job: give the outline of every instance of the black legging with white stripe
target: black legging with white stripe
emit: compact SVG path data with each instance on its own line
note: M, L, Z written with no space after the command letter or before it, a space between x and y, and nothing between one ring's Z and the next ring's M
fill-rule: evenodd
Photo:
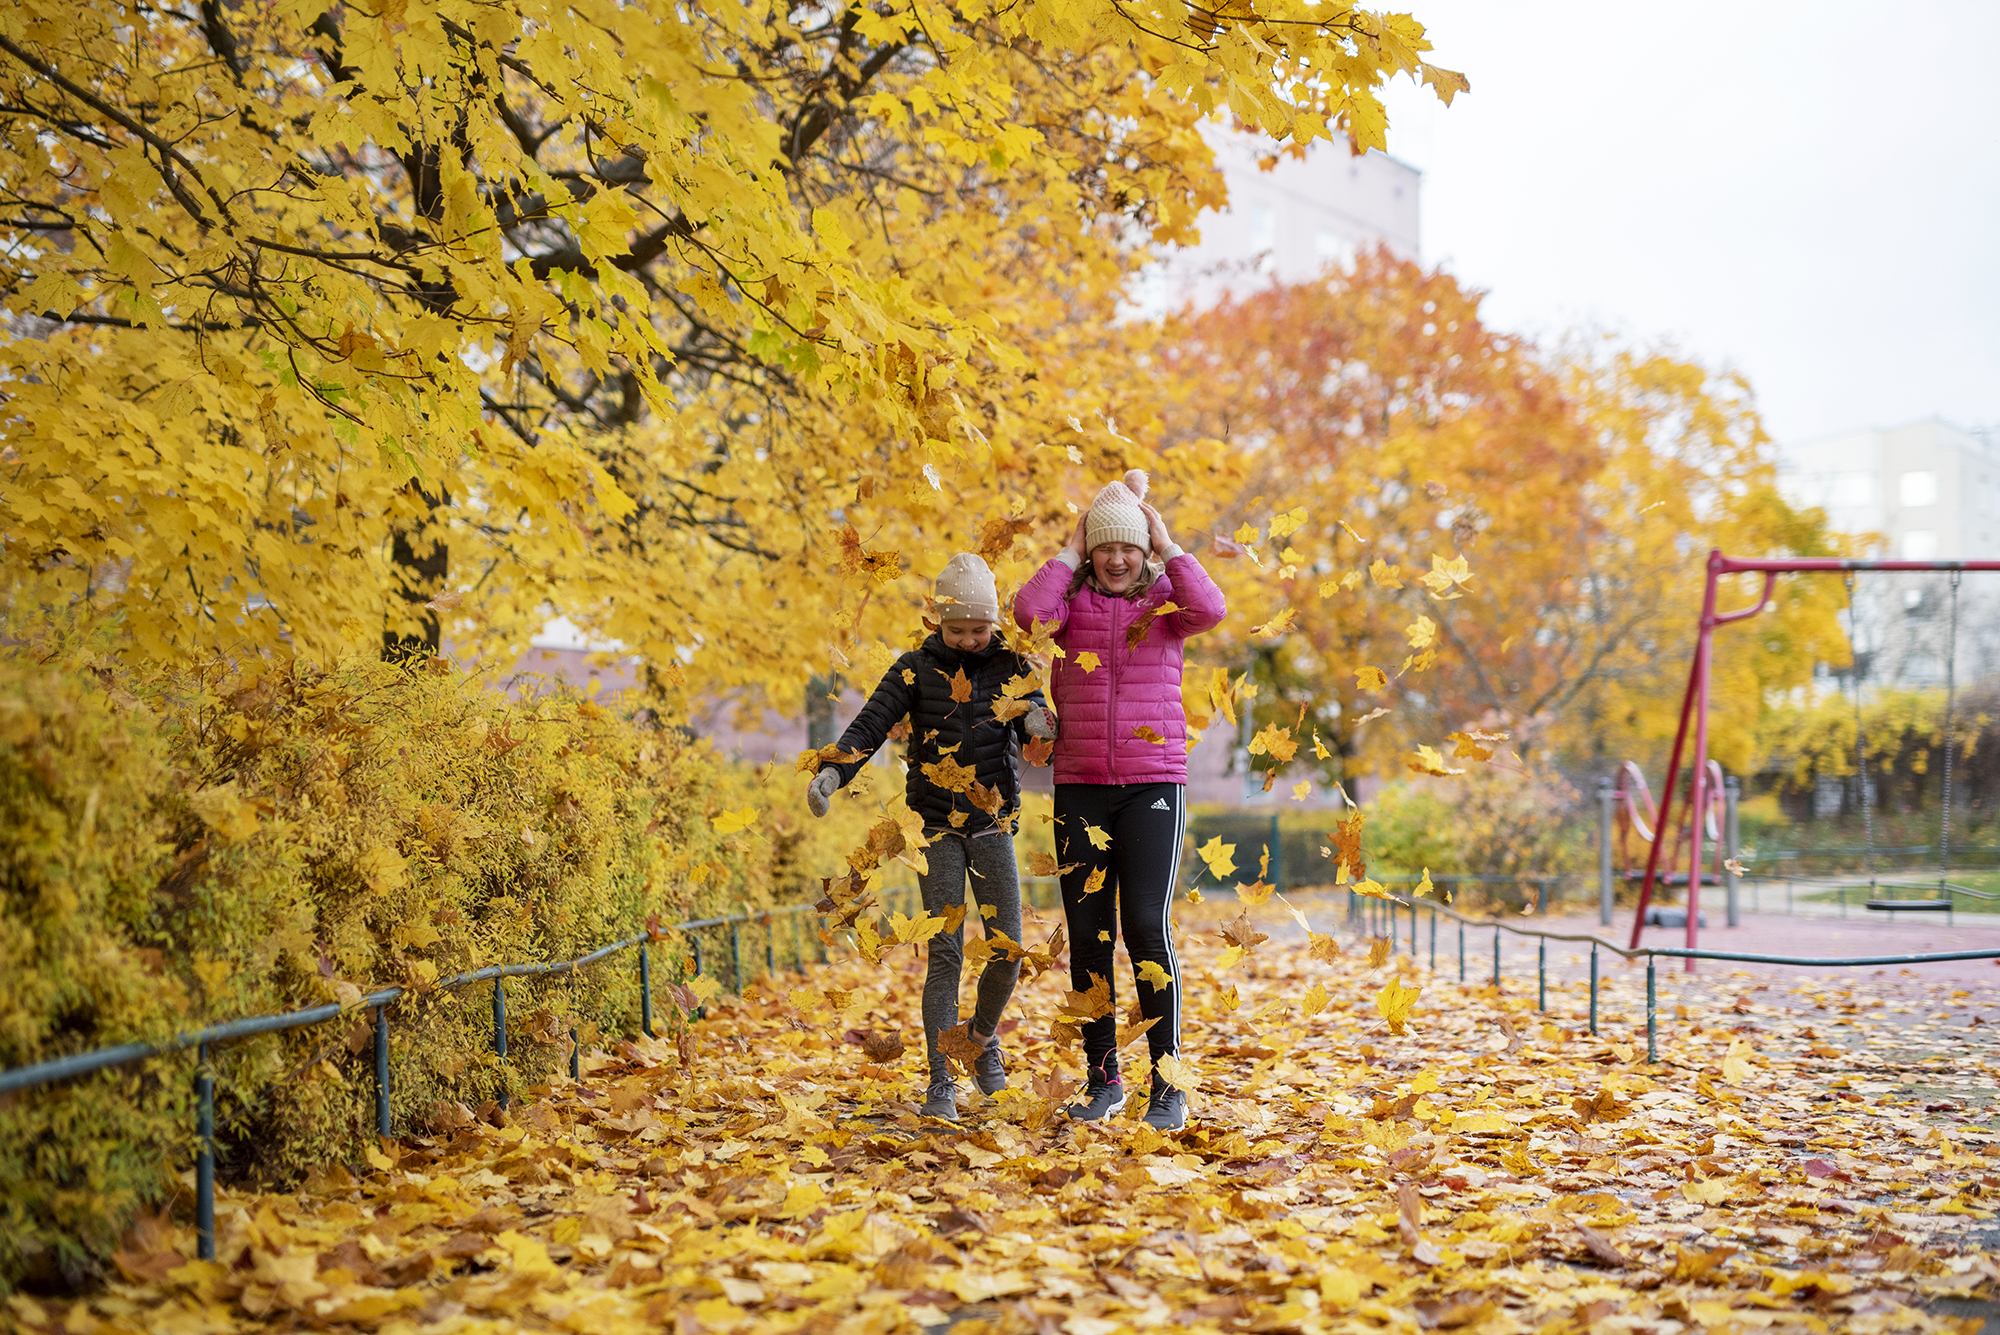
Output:
M1179 1051L1182 980L1172 942L1169 916L1185 829L1185 788L1171 783L1112 785L1063 783L1055 785L1056 840L1061 864L1075 864L1061 879L1070 940L1072 987L1086 992L1097 976L1107 980L1115 1007L1114 951L1121 921L1143 1015L1157 1020L1146 1033L1153 1058ZM1115 1011L1083 1025L1085 1055L1092 1077L1110 1082L1118 1079ZM1105 870L1100 889L1087 890L1093 871ZM1160 972L1146 969L1150 960ZM1169 985L1159 986L1161 972Z

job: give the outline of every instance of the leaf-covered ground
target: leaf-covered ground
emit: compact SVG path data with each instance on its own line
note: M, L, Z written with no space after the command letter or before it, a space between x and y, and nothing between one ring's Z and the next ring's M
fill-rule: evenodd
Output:
M847 959L716 1004L685 1047L642 1040L587 1059L583 1083L559 1082L530 1104L460 1114L457 1129L390 1145L358 1176L333 1168L297 1194L221 1198L217 1263L192 1262L191 1230L162 1220L136 1228L118 1263L125 1280L71 1305L14 1297L11 1317L33 1331L282 1329L756 1332L1023 1332L1098 1335L1165 1324L1194 1331L1972 1330L1995 1293L2000 1162L1980 1109L1894 1079L1906 1067L1973 1091L1995 1083L1985 1027L1913 1035L1880 1012L1945 1003L1908 979L1895 1007L1877 1007L1865 983L1662 973L1661 1063L1645 1064L1642 971L1620 970L1607 979L1601 1039L1585 1034L1583 985L1565 982L1538 1015L1532 982L1500 992L1432 976L1405 955L1371 967L1367 942L1346 941L1344 955L1269 940L1228 970L1212 904L1183 926L1186 1054L1201 1082L1189 1130L1163 1137L1132 1118L1085 1128L1058 1116L1077 1061L1058 1023L1066 990L1058 970L1024 981L1005 1037L1017 1087L971 1106L959 1127L921 1121L916 1011L922 963L899 951L885 968ZM1422 991L1399 1036L1390 1032L1377 999L1395 977Z

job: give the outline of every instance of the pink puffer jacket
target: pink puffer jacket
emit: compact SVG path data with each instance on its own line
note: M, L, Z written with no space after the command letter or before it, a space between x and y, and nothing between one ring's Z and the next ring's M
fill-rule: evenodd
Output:
M1187 731L1181 696L1184 640L1222 622L1227 610L1220 590L1193 556L1183 553L1168 560L1164 574L1137 601L1102 595L1086 584L1066 603L1063 598L1075 569L1060 558L1050 560L1015 594L1014 617L1024 630L1037 621L1061 626L1054 637L1067 656L1055 662L1051 694L1060 719L1052 774L1056 783L1122 784L1186 782ZM1128 651L1127 631L1140 617L1168 600L1180 609L1152 620L1144 640ZM1087 672L1077 662L1083 653L1095 654L1099 665ZM1148 742L1136 733L1148 727L1165 742Z

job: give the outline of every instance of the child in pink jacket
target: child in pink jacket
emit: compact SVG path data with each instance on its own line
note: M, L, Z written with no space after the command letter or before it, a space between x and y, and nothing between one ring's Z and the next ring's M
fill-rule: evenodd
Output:
M1155 1021L1147 1034L1156 1069L1145 1120L1156 1128L1175 1131L1186 1124L1186 1098L1156 1074L1160 1057L1178 1052L1182 983L1171 941L1169 913L1185 831L1186 722L1180 697L1185 639L1220 623L1226 612L1223 596L1197 560L1173 543L1157 510L1144 503L1147 475L1136 469L1101 490L1066 548L1045 564L1015 596L1013 615L1022 628L1052 624L1066 656L1055 660L1052 698L1062 722L1053 757L1058 861L1071 867L1061 882L1069 928L1073 987L1086 991L1100 978L1116 992L1111 961L1121 923L1136 974L1155 962L1170 981L1165 988L1135 976L1142 1012ZM1115 1011L1083 1026L1088 1085L1082 1100L1068 1110L1078 1120L1096 1120L1119 1112L1127 1101L1117 1066ZM1110 841L1100 850L1089 836L1093 828ZM1143 623L1142 636L1128 648L1128 632ZM1102 871L1100 889L1088 883Z

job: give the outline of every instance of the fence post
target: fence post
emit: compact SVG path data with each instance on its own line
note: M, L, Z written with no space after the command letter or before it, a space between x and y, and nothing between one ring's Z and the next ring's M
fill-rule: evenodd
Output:
M505 1064L508 1052L506 1025L506 1000L504 988L504 977L495 977L492 1001L495 1051L501 1063L500 1076L501 1083L497 1101L502 1108L509 1106L510 1096L506 1081Z
M1429 940L1429 971L1434 973L1435 969L1437 915L1436 905L1430 905Z
M374 1034L374 1072L377 1134L387 1139L393 1135L392 1125L388 1019L386 1004L376 1007Z
M1613 867L1613 842L1615 819L1615 798L1613 781L1606 776L1598 779L1599 822L1599 877L1600 923L1607 926L1612 923L1614 910Z
M570 1057L570 1075L573 1082L580 1081L580 1040L577 1027L573 1026L569 1029L572 1042L572 1051Z
M1413 966L1418 953L1418 908L1413 895L1410 906L1411 910L1411 927L1410 950Z
M641 995L641 1023L642 1033L649 1038L655 1037L652 1010L652 992L650 970L650 956L647 942L642 941L639 946L639 968Z
M1726 895L1726 920L1729 927L1740 927L1740 878L1729 865L1738 859L1740 851L1738 811L1740 798L1740 781L1736 775L1728 775L1725 781L1724 846L1726 850L1723 872Z
M1656 957L1649 953L1647 957L1647 988L1646 1021L1648 1053L1647 1059L1649 1064L1657 1064L1657 1003L1656 980Z
M775 973L775 955L774 951L775 929L775 919L767 915L766 923L767 929L766 954L766 979L767 983L772 979Z
M1590 991L1589 1032L1593 1037L1597 1036L1599 1027L1599 947L1593 942L1590 960Z
M214 1081L209 1044L198 1044L195 1086L197 1098L196 1197L196 1223L198 1258L212 1261L215 1256L214 1149Z
M704 972L704 960L699 937L695 932L690 932L689 937L694 952L695 976L699 977ZM693 1018L700 1020L705 1018L705 1006L697 1006Z
M739 924L737 916L731 915L727 920L730 936L732 963L732 990L740 996L743 990Z
M1497 924L1494 929L1493 940L1493 985L1497 990L1501 984L1501 930Z
M1273 813L1270 818L1270 883L1282 892L1283 886L1282 834L1279 814Z
M1467 982L1467 970L1465 928L1464 922L1460 922L1458 929L1459 981L1462 986Z
M1546 1014L1546 966L1547 944L1546 938L1540 938L1538 944L1538 1011Z

